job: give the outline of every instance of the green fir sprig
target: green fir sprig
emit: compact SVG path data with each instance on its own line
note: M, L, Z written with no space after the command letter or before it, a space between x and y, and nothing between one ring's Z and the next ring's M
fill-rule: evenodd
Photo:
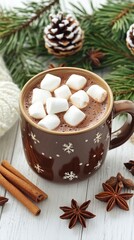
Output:
M130 1L116 1L108 0L107 4L103 5L98 9L94 9L90 1L89 3L93 12L91 15L85 11L81 5L77 6L72 4L74 11L73 11L80 23L82 28L85 32L85 39L83 49L77 55L74 60L74 56L69 59L72 65L77 64L81 64L82 67L92 70L100 68L103 69L109 67L110 73L105 78L105 79L111 87L114 93L115 99L129 99L134 101L134 75L131 73L134 73L134 57L128 49L126 45L126 33L130 26L130 25L134 23L134 3ZM105 54L100 64L96 66L93 61L90 54L91 50L98 50L98 52ZM75 59L81 59L77 62ZM81 58L79 58L81 53Z
M122 0L107 0L107 4L101 5L99 9L95 9L93 6L93 1L87 0L87 4L89 3L92 10L92 14L88 13L81 3L75 5L71 4L73 13L80 23L81 27L85 33L84 44L82 49L77 53L66 58L58 59L48 53L44 45L43 34L44 28L49 22L49 14L53 12L58 12L60 9L60 5L58 0L52 0L50 1L42 1L37 3L33 2L25 4L24 8L16 8L9 11L1 8L0 15L0 50L3 54L5 60L15 82L21 87L22 87L29 78L48 67L48 63L52 61L58 65L63 62L68 66L79 67L94 71L97 69L102 69L109 68L109 74L105 78L105 79L111 87L114 93L115 99L129 99L134 100L134 57L128 49L126 45L126 33L130 26L130 25L134 23L134 3L130 0L120 1Z
M34 75L44 70L46 63L50 57L47 52L44 46L43 34L44 28L49 22L49 16L51 12L58 11L60 8L58 0L43 1L36 3L34 2L26 3L23 8L16 8L8 10L4 9L1 9L0 14L0 50L3 54L7 65L10 71L14 81L15 81L21 89L25 83Z

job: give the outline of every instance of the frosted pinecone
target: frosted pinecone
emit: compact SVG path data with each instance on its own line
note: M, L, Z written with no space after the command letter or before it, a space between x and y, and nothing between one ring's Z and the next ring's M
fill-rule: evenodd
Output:
M56 15L50 15L50 19L51 23L45 27L44 32L45 47L48 49L48 52L58 57L64 57L70 55L72 55L81 49L83 44L84 34L80 26L79 27L79 22L75 19L69 14L65 16L64 14L60 12Z
M127 32L126 41L128 49L130 50L133 55L134 55L134 24L132 24Z

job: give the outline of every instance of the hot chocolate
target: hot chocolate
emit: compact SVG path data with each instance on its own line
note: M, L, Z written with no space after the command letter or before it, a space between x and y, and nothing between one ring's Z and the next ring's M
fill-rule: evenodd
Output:
M106 82L102 78L95 74L84 69L68 67L61 67L47 70L35 76L27 82L22 90L20 97L21 125L22 140L27 161L32 169L44 178L55 182L58 181L63 183L83 180L89 177L93 173L99 169L103 162L109 149L117 147L126 141L130 137L134 130L134 104L129 101L119 101L113 102L113 97L112 92ZM33 89L36 87L40 87L40 84L48 73L61 78L60 85L58 79L54 83L58 85L57 89L61 87L61 83L65 83L72 74L84 76L87 80L87 85L83 86L86 93L90 92L88 105L85 97L81 95L78 107L80 108L76 108L75 103L77 105L76 96L73 97L73 106L68 108L67 104L62 104L69 109L61 113L56 113L57 109L53 107L55 114L48 114L52 108L47 109L47 99L43 109L47 113L43 119L32 119L29 113L29 106L33 104ZM113 118L123 112L130 115L123 126L113 133L111 133L111 127ZM93 88L95 84L106 90L107 96L105 101L103 97L104 90L98 89L98 87ZM47 121L46 128L39 126L38 121L43 121ZM70 91L66 95L65 87L62 92L64 92L68 102L75 93L70 98ZM78 123L76 127L71 127L64 122L63 121L69 122L71 118L71 125ZM65 119L65 116L72 107L74 111ZM53 130L49 128L54 127L54 123L58 123L59 121L58 127ZM77 123L83 115L85 116L82 122ZM41 99L40 95L36 95L36 99ZM54 97L49 97L50 94L44 96L48 96L48 100ZM73 81L73 85L76 91L76 85ZM61 109L61 105L58 105L58 110ZM77 85L82 86L81 81ZM39 113L37 108L36 110L34 113ZM69 86L72 93L72 86ZM77 91L84 91L77 89ZM53 120L51 123L51 116ZM75 119L74 117L74 113L75 111Z
M88 104L85 108L81 109L85 114L86 116L84 120L77 126L73 127L66 123L63 117L64 117L65 112L63 112L56 114L60 119L60 125L53 131L62 132L79 131L83 129L92 127L92 126L97 124L100 120L102 118L103 118L107 110L108 104L108 97L104 102L100 103L99 103L91 98L90 99ZM31 120L38 124L39 120L33 118L29 115L29 111L28 110L32 102L32 96L34 87L35 88L40 88L40 81L34 85L33 86L30 90L25 97L24 105L27 114L29 118L33 119ZM89 87L95 84L99 84L96 80L89 76L85 76L87 80L87 82L83 89L86 92ZM65 84L72 73L66 73L66 75L59 73L59 75L57 76L61 77L61 81L62 79L60 86L64 85ZM75 91L71 89L71 94L75 93ZM53 98L54 97L54 93L52 93ZM70 106L73 104L69 103Z

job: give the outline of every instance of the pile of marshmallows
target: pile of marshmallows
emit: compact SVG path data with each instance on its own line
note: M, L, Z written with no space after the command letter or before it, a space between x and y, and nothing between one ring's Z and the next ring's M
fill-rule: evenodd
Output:
M32 104L28 110L30 116L36 119L40 119L38 125L48 129L52 130L56 128L60 125L60 118L56 114L63 112L65 112L63 118L66 123L70 126L75 127L77 126L85 119L86 115L81 109L85 108L89 103L89 97L100 103L101 103L105 100L107 96L107 92L100 86L95 84L89 87L87 91L82 90L87 83L87 79L80 75L72 74L68 79L65 84L60 86L61 82L61 78L51 74L46 74L40 84L40 88L34 88L32 96ZM72 94L70 89L72 89L74 93Z

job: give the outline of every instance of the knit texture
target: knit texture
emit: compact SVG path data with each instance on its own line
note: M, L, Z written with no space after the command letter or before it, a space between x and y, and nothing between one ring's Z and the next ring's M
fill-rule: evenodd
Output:
M20 91L16 84L15 85L12 81L12 79L8 71L2 58L2 56L0 56L0 137L4 135L15 123L17 120L19 116L19 95Z

